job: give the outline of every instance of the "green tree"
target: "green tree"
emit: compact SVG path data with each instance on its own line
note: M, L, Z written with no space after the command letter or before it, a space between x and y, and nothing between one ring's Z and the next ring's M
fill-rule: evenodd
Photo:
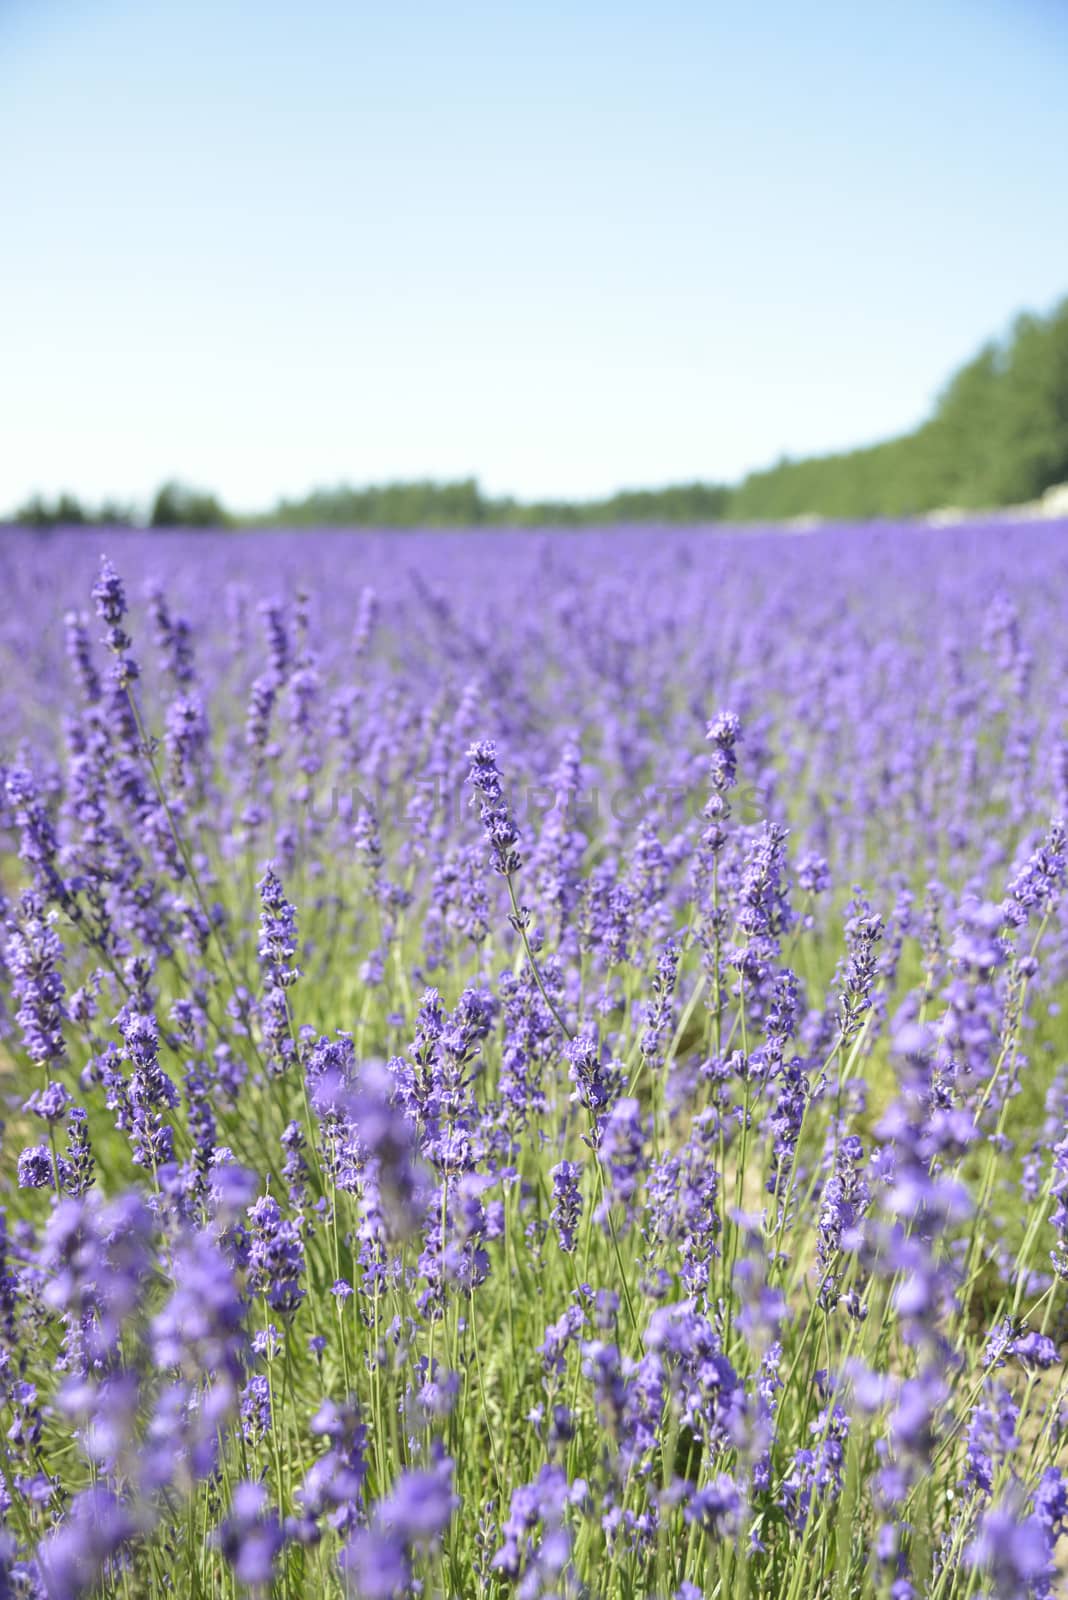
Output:
M162 485L155 497L150 515L150 526L156 528L225 526L230 519L218 500L209 493L194 489L172 480Z
M1037 499L1052 484L1068 480L1068 299L1047 316L1020 316L1003 342L988 344L953 376L940 395L929 421L910 433L868 448L796 462L785 460L747 477L730 496L726 514L740 520L778 519L807 514L846 519L911 515L949 504L974 509Z

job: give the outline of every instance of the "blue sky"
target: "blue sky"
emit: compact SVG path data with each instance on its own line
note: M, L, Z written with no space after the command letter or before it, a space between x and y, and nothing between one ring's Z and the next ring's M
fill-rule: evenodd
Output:
M1062 203L1068 138L1068 7L1057 0L869 0L865 3L465 3L185 0L0 0L0 509L35 491L143 497L171 473L216 489L238 508L341 480L476 474L491 491L579 496L698 477L727 480L778 457L865 443L919 421L950 371L1021 307L1045 310L1068 290L1068 208Z

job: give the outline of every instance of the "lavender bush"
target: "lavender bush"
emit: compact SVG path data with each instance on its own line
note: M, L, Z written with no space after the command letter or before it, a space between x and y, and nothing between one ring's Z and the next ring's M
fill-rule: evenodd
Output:
M0 1596L328 1596L631 1600L1042 1597L1064 1592L1058 1542L1068 1529L1068 1409L1063 1356L1068 1276L1068 919L1064 817L1068 809L1068 528L844 529L811 535L111 536L103 563L82 535L4 538L0 634L0 1072L5 1116L0 1244Z

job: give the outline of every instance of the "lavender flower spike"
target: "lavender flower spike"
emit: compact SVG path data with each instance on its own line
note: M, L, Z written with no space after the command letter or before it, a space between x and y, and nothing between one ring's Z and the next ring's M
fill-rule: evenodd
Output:
M472 745L467 752L471 765L467 780L480 796L480 817L493 854L495 870L506 877L519 870L521 858L516 848L520 835L504 797L500 773L497 766L495 742L483 741Z

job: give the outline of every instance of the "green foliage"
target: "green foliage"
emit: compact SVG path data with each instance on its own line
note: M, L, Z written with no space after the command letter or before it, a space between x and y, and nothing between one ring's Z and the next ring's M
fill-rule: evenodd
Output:
M796 461L788 459L749 475L736 488L697 482L653 490L626 490L601 500L522 502L485 497L473 479L451 484L425 482L317 492L301 501L281 503L268 520L301 525L440 526L585 526L632 522L774 521L810 514L840 520L907 517L943 506L982 509L1033 500L1054 484L1068 480L1068 303L1066 299L1048 316L1021 315L1004 343L989 343L948 382L929 421L909 434L861 449Z
M948 381L929 420L909 434L860 449L795 461L788 458L748 475L736 488L700 481L647 490L623 490L603 499L524 502L485 495L476 480L396 482L355 488L344 484L280 503L269 513L245 520L231 517L214 495L171 481L158 490L149 517L151 527L210 527L248 521L255 525L413 527L592 526L626 523L764 522L811 515L840 520L906 517L949 505L975 511L1037 499L1050 486L1068 480L1068 298L1047 316L1020 315L1005 341L989 343ZM35 528L81 524L119 524L136 520L129 509L107 504L94 513L65 493L52 505L36 496L16 513L16 522Z
M58 526L78 526L92 520L91 516L74 495L64 492L52 503L39 496L35 496L16 513L16 520L30 527L47 528Z
M343 484L331 489L317 490L299 501L282 501L266 520L297 526L351 525L366 526L475 526L483 522L486 504L474 479L444 484L422 481L355 488Z
M487 497L473 478L450 482L421 481L355 488L347 486L315 491L301 500L281 502L268 517L256 520L295 526L441 527L520 526L588 526L613 523L654 521L688 523L720 519L725 513L731 493L726 487L693 482L660 490L626 490L604 499L585 502L562 501L520 502L514 499Z
M795 462L785 460L769 469L749 475L731 496L727 515L734 520L769 520L812 514L843 520L911 515L948 505L977 510L1029 501L1068 478L1068 303L1065 299L1048 317L1020 316L1004 344L991 343L954 375L940 396L931 419L912 433L868 448Z
M231 520L217 499L209 493L193 489L173 480L164 484L158 491L152 506L149 522L155 528L192 527L216 527L228 524Z
M132 525L136 520L132 508L107 500L96 510L86 507L72 494L63 491L53 503L40 496L34 496L16 511L14 520L20 525L41 530L57 527L90 526L117 526Z

